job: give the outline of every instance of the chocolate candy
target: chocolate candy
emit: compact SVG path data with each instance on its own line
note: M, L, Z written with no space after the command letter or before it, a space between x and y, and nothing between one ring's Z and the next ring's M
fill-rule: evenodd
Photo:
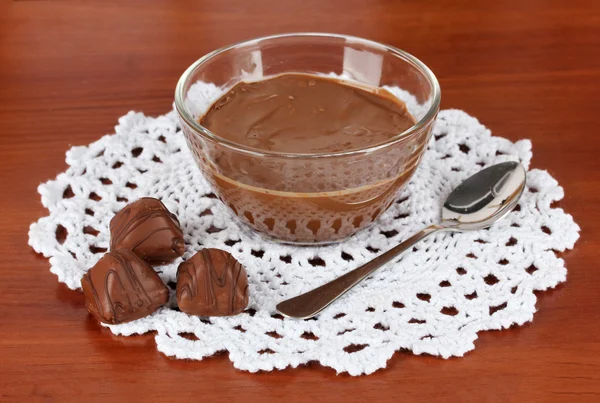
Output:
M160 200L153 198L143 198L128 205L113 217L110 223L111 241L110 250L129 249L149 263L155 265L166 264L183 255L185 246L182 233L176 216L170 213Z
M153 268L129 250L119 250L106 253L84 276L81 281L82 288L86 298L85 303L89 312L100 321L109 324L118 324L141 318L150 314L166 303L169 297L168 289Z
M176 293L178 305L181 311L191 314L202 316L219 316L234 315L243 311L247 306L249 297L248 292L248 282L245 269L232 255L225 251L217 249L203 249L197 253L190 259L180 265L177 274L177 288Z

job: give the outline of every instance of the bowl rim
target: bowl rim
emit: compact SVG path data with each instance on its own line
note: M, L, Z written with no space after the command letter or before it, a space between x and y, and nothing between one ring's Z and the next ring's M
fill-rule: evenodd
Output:
M178 80L175 92L175 107L181 119L197 133L205 136L221 145L239 152L255 156L261 156L291 158L321 158L345 156L369 153L385 148L417 132L434 120L438 112L441 98L441 90L437 79L433 72L422 62L411 54L395 47L355 36L340 34L309 32L297 32L264 36L231 44L217 49L201 57L188 67ZM426 114L411 127L383 142L368 147L343 151L312 153L295 153L264 150L244 145L219 136L197 122L187 108L184 101L187 94L184 90L189 78L200 65L221 54L238 47L254 45L266 40L273 40L293 37L306 37L343 39L349 42L360 43L371 47L383 49L400 58L410 63L424 74L432 85L432 102Z

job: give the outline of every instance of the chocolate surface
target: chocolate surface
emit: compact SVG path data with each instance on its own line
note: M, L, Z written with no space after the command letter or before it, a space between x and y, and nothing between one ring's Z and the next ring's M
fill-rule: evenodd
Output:
M414 125L415 120L407 110L405 104L383 88L366 89L335 79L305 74L289 73L259 81L238 83L218 100L212 106L198 122L219 136L250 147L272 151L298 153L315 153L353 150L371 146L384 142Z
M178 305L181 311L191 314L202 316L222 316L238 314L246 308L249 299L247 274L244 268L232 255L225 251L217 249L203 249L197 253L190 259L180 265L177 274L177 289L176 293Z
M142 198L130 204L114 216L110 223L111 241L110 250L125 249L131 250L148 263L156 265L168 263L183 255L185 245L179 223L175 215L169 212L160 200L153 198Z
M109 324L117 324L127 322L141 318L150 314L167 302L169 295L168 289L153 268L129 250L119 250L106 253L82 278L81 284L85 297L86 306L89 312L100 321Z

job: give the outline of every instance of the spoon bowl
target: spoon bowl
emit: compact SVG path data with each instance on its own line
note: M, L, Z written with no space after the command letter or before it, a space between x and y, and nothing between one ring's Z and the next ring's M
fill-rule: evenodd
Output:
M511 161L497 164L487 168L468 178L450 193L443 206L442 213L442 221L440 226L457 231L468 231L488 228L511 212L518 203L526 184L526 171L520 163Z

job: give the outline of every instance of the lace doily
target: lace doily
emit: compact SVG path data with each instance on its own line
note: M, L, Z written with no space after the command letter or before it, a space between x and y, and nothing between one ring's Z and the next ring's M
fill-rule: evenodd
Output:
M67 153L68 170L38 188L49 214L30 226L29 243L35 250L50 258L51 271L67 286L76 290L85 271L94 265L109 245L109 219L129 202L143 196L159 197L179 218L187 241L186 259L203 247L217 247L231 252L248 270L251 297L248 310L238 316L206 318L190 316L177 310L172 290L170 304L148 317L126 324L109 326L113 334L128 335L156 331L157 348L170 357L200 360L225 349L236 368L251 371L281 369L313 361L351 375L368 374L386 366L387 360L400 348L445 357L460 356L473 349L478 331L505 328L533 320L537 290L546 290L566 280L565 262L555 254L573 247L580 229L570 216L552 204L563 198L563 190L546 171L529 170L527 188L517 209L489 230L460 234L443 233L429 238L347 294L313 320L301 321L286 319L276 313L275 305L284 299L303 293L359 266L424 227L439 220L444 197L463 180L483 167L506 160L519 160L528 168L532 154L529 140L513 142L495 136L462 110L441 111L421 165L396 202L374 225L344 243L325 247L294 247L268 242L242 228L209 189L188 152L174 112L155 118L132 112L120 119L115 133L84 147L72 147ZM173 291L176 271L180 260L156 270Z

